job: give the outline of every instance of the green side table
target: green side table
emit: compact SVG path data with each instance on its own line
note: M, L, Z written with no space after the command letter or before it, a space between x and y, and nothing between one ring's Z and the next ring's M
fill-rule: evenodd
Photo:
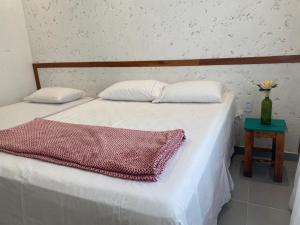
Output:
M260 119L256 118L246 118L244 126L245 132L245 143L244 166L244 176L251 177L252 175L252 163L253 147L254 137L272 138L272 161L274 164L274 180L277 182L282 182L282 168L283 162L284 144L284 140L285 132L287 129L286 121L273 119L270 125L265 125L261 124Z

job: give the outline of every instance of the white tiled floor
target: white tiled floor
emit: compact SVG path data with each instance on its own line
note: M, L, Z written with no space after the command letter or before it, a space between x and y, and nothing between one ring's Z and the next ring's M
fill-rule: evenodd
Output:
M290 216L290 212L288 208L289 197L292 190L297 163L296 161L284 161L283 183L276 183L272 181L273 170L269 165L254 163L253 168L253 178L247 178L242 175L242 169L243 163L241 155L236 155L233 159L230 169L235 185L232 195L232 200L224 206L222 211L219 216L218 225L289 225Z

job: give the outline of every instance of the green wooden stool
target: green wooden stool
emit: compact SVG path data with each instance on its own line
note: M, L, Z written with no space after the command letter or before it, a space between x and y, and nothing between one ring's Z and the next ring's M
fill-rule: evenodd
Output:
M265 125L261 124L260 119L256 118L246 118L244 126L245 132L245 143L244 166L244 176L251 177L252 175L252 165L253 145L254 137L272 138L272 162L274 162L274 180L277 182L282 182L282 168L283 162L284 144L284 140L285 132L287 129L286 121L282 120L272 120L271 125Z

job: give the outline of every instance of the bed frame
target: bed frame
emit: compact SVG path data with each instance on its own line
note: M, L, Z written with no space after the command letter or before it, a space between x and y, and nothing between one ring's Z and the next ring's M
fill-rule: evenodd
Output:
M92 62L63 62L41 63L33 63L33 68L37 90L41 88L38 69L43 68L71 68L106 67L169 67L192 66L200 66L223 65L235 65L258 64L267 64L290 63L300 63L300 55L284 55L280 56L272 56L250 57L228 58L221 58L199 59L175 60L161 60L139 61L114 61Z

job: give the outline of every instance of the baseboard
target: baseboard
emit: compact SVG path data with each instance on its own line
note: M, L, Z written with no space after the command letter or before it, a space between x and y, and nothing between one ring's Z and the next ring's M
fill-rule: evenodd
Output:
M299 154L295 153L288 152L284 152L284 159L290 161L298 161L299 159ZM271 157L271 152L263 151L259 150L261 151L254 151L253 155L257 157ZM244 147L242 146L235 146L234 149L234 154L244 154Z

